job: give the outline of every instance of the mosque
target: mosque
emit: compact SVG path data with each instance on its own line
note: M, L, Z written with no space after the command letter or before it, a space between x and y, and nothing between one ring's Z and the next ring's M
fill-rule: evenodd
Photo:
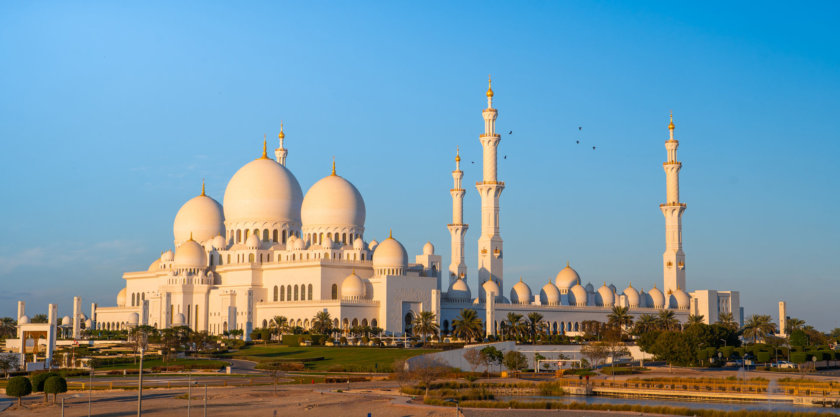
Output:
M538 291L519 280L505 293L503 264L505 256L499 218L501 195L506 186L497 174L497 149L502 139L495 127L498 111L494 106L492 85L486 91L487 107L482 110L485 131L478 137L483 150L483 177L475 186L481 201L481 230L477 241L478 263L474 281L465 260L465 236L469 226L463 220L464 187L459 155L455 154L452 195L451 247L450 264L444 273L442 258L428 242L411 263L405 248L392 234L380 242L365 237L366 203L356 187L333 168L332 173L313 184L305 194L293 173L286 166L287 155L282 124L274 160L268 157L265 141L261 156L240 168L228 182L221 204L204 192L186 202L174 216L174 250L166 250L144 271L124 272L125 287L117 294L115 307L100 307L93 303L87 324L98 329L122 329L140 324L161 328L184 326L214 334L241 328L246 339L253 328L264 327L275 316L286 316L293 325L309 328L315 314L328 311L336 328L346 329L357 325L382 328L387 335L401 336L410 333L411 318L420 311L433 311L445 333L462 309L474 309L484 321L487 335L495 335L507 312L543 314L552 334L579 334L583 320L605 321L613 306L628 307L631 315L654 314L669 308L681 322L691 315L703 315L705 322L716 322L721 313L732 313L736 321L744 321L738 291L686 290L686 260L682 247L681 218L687 206L679 200L679 170L673 116L665 144L666 202L659 206L665 218L666 246L662 261L664 282L646 290L628 285L623 289L605 283L599 287L583 282L577 271L567 264ZM80 307L74 307L75 315L82 316Z

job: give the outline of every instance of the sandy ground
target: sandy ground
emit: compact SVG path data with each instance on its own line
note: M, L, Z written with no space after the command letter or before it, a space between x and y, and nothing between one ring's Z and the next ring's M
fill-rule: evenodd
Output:
M324 385L319 384L313 385L281 386L276 397L271 386L231 388L208 388L207 416L324 416L335 417L346 416L401 417L406 416L451 417L456 415L456 410L452 408L407 404L408 397L396 397L396 387L390 382L357 384L348 392L341 393L333 392L340 387L334 384ZM144 391L143 416L187 416L186 389L155 389ZM137 393L130 391L95 392L92 404L92 415L102 417L137 416ZM463 411L463 417L568 416L572 417L595 416L625 417L641 415L637 413L611 413L592 411L528 410L484 410L468 409ZM27 416L61 416L60 405L43 405L43 395L25 397L23 408L15 405L0 413L0 417ZM88 416L88 398L86 394L70 393L65 396L64 416L75 417ZM204 416L204 403L203 387L193 391L190 416Z

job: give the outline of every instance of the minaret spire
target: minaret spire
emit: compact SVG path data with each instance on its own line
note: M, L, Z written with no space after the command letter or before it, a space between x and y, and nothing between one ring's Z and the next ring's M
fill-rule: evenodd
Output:
M452 218L452 223L447 226L451 235L451 262L449 268L449 287L460 277L466 279L467 267L465 262L464 249L464 237L469 225L463 223L463 199L466 191L462 188L462 183L463 173L460 169L460 157L459 148L456 148L455 169L452 173L453 181L453 187L450 191L452 198L453 207Z
M482 226L481 235L478 241L479 283L478 281L480 298L484 300L483 283L489 280L495 280L503 293L503 243L500 233L499 215L500 209L499 202L500 196L504 188L504 183L497 180L497 148L501 139L495 130L495 123L498 113L492 106L493 93L492 82L488 77L488 89L486 94L489 106L481 112L484 120L484 133L479 136L483 149L483 179L475 185L481 198Z
M202 185L201 192L201 196L206 196L205 189L205 181L206 180L202 179Z
M659 205L666 221L666 247L663 257L664 290L667 293L686 288L685 283L685 256L682 247L681 217L686 208L686 204L680 202L679 191L679 172L682 164L677 159L677 151L679 143L674 136L674 128L673 115L671 112L669 126L669 138L665 143L667 154L667 160L662 164L666 175L666 203Z
M260 159L268 159L267 156L267 143L266 136L264 133L264 141L263 146L262 155Z
M286 158L289 152L284 148L284 139L285 137L283 124L281 121L281 127L280 131L278 135L279 143L279 147L275 149L276 161L281 165L285 166L286 162Z

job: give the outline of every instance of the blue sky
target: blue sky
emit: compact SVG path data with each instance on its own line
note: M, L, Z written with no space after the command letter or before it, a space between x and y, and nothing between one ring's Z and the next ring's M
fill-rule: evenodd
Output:
M657 205L665 200L664 159L668 110L673 110L680 146L682 198L689 206L683 218L688 289L739 289L747 313L776 314L778 300L789 301L789 313L825 330L840 326L836 308L840 273L838 207L840 140L840 59L837 4L829 2L794 7L786 2L756 4L647 2L293 2L156 2L7 2L0 5L0 182L3 196L0 253L0 315L14 315L16 299L26 299L30 313L45 311L47 302L58 302L61 313L69 312L73 295L112 306L124 271L144 269L172 242L171 222L180 205L198 193L205 177L209 194L221 202L226 183L238 168L260 154L263 134L275 139L282 119L286 127L289 166L305 190L326 174L335 155L339 172L360 188L368 208L366 239L383 239L390 228L413 255L430 239L448 265L451 173L455 146L461 146L467 185L479 180L481 118L487 74L493 73L499 130L507 132L500 146L499 176L505 183L501 220L506 252L506 290L521 276L536 290L570 261L585 281L647 288L660 283L665 221ZM469 185L465 202L469 263L474 281L480 200Z

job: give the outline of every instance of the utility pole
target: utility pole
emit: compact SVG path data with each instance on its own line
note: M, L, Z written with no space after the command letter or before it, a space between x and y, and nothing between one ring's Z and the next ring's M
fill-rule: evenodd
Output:
M90 368L91 366L89 381L89 398L88 417L91 417L91 411L92 405L91 407L92 399L92 379L94 371L93 367L93 363L91 360Z
M203 416L206 417L207 415L207 394L208 396L207 389L207 384L205 384L204 387L204 410Z
M139 376L138 387L138 397L137 416L141 417L142 413L142 396L143 366L143 362L145 347L141 345L140 354Z
M191 373L188 373L188 400L187 417L190 417L191 407Z

